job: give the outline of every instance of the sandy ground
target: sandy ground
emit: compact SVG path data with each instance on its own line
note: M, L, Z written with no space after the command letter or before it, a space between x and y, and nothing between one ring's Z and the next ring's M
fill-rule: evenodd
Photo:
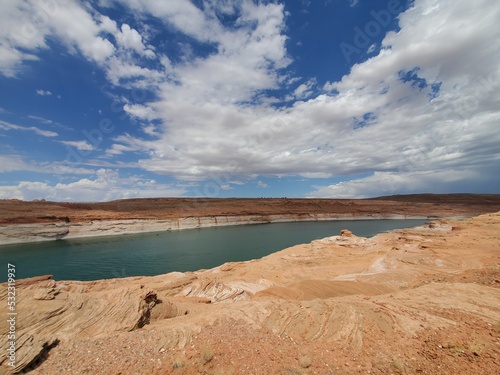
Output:
M500 211L461 221L437 221L421 227L380 234L368 239L344 234L293 247L254 261L226 264L211 270L155 276L85 282L55 281L48 277L22 281L18 286L18 368L37 375L69 374L361 374L500 374ZM0 294L1 304L6 305L6 293L3 287ZM4 360L0 372L7 373L8 369ZM2 320L2 335L7 328Z

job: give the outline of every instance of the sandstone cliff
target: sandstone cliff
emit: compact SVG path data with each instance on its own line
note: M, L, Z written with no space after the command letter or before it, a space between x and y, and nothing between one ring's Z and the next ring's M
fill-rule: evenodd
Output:
M224 226L260 224L283 222L310 221L343 220L392 219L423 219L430 218L425 216L391 215L386 214L366 216L354 216L350 214L317 214L299 215L283 214L281 215L251 215L229 216L189 217L184 217L172 219L158 220L151 219L147 220L135 219L82 221L71 223L57 223L10 224L0 225L0 245L7 244L37 242L64 239L126 234L178 230Z
M216 199L196 198L166 198L134 199L96 203L68 203L39 201L27 202L15 200L0 200L0 244L40 241L102 235L196 228L214 226L293 221L394 218L437 218L467 217L500 210L500 195L450 194L452 195L426 195L386 197L382 199Z

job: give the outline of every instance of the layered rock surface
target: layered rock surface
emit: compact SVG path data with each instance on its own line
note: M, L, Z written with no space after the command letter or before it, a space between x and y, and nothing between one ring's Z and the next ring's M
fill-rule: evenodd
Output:
M82 237L209 227L217 226L297 221L366 219L432 218L467 217L500 210L500 195L451 194L453 195L426 195L385 197L381 199L366 199L360 200L342 199L237 199L175 198L132 199L97 203L67 203L38 201L26 202L15 200L0 200L0 244L6 244Z
M126 234L167 231L224 226L262 224L284 222L342 220L348 220L353 219L352 215L326 214L311 214L309 215L253 215L231 216L196 217L160 220L100 220L84 222L66 223L44 223L0 225L0 245L6 244L23 243L75 238L92 237ZM427 217L402 215L385 215L381 218L390 219L422 219ZM354 219L364 220L377 219L381 217L365 216L358 216Z
M420 227L380 234L372 238L362 238L344 231L342 236L335 236L292 247L257 260L238 263L228 263L210 270L88 282L55 281L48 277L18 282L18 360L16 370L30 369L33 374L69 373L74 374L246 374L251 373L296 374L364 374L369 373L495 374L500 372L500 212L461 221L436 221ZM6 306L6 288L1 287L0 302ZM0 357L2 373L9 371L4 357ZM0 328L3 336L7 328L2 320Z

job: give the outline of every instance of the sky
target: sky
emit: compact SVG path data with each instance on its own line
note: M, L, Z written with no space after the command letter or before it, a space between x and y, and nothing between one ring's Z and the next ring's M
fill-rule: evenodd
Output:
M277 1L254 0L0 0L0 199L71 201L99 201L143 197L268 197L357 198L413 193L500 193L500 5L497 0L295 0Z

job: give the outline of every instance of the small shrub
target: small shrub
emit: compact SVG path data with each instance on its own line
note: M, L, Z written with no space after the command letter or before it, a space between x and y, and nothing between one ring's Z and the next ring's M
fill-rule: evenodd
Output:
M309 368L312 364L312 360L310 356L306 355L302 355L299 360L299 363L302 368Z
M184 367L185 363L184 359L180 357L175 357L173 361L173 366L172 364L173 369L180 369Z
M211 348L204 348L202 352L202 360L203 364L207 364L208 363L213 359L214 355L214 354Z
M402 372L405 370L405 366L403 360L400 358L394 358L392 362L392 367Z
M478 355L482 352L484 348L483 346L480 342L476 341L474 341L469 347L469 351L471 351L474 355Z

